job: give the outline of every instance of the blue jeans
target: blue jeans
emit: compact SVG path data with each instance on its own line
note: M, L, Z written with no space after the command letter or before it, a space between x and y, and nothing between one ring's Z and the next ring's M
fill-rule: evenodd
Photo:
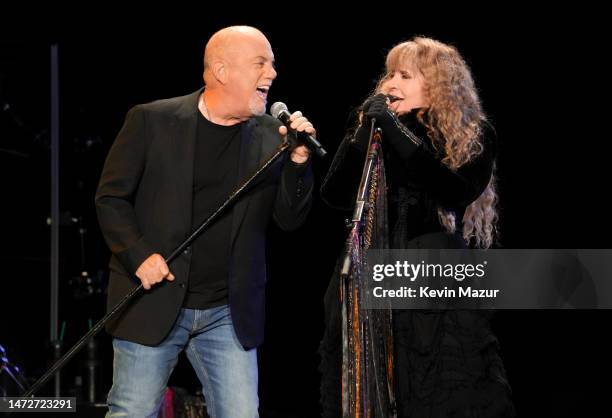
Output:
M109 408L107 418L121 417L140 418L157 416L169 377L178 360L179 353L184 349L202 385L208 413L212 418L258 418L258 374L256 348L246 351L239 342L234 332L229 307L226 305L204 310L182 309L171 332L161 344L151 347L115 338L113 342L114 351L113 384L107 399Z

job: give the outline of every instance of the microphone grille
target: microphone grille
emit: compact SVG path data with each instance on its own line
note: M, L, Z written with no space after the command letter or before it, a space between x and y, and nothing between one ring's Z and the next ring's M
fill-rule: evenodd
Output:
M271 106L270 111L270 113L273 117L278 118L280 114L284 111L288 112L288 109L286 105L282 102L276 102Z

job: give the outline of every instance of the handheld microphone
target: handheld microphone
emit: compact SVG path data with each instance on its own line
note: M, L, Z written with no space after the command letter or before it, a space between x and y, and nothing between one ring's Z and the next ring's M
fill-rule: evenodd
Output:
M280 102L275 102L270 109L270 114L274 117L279 119L291 131L296 134L299 139L313 149L320 157L324 157L327 153L323 148L321 144L314 138L310 135L305 132L300 132L293 129L290 126L291 123L290 118L291 115L287 107L284 103Z

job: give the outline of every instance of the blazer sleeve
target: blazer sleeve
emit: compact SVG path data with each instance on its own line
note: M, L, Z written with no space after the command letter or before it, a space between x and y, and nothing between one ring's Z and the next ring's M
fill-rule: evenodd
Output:
M136 106L128 112L123 126L113 144L106 159L95 197L96 210L101 230L107 244L112 252L130 274L134 274L142 262L154 252L146 242L140 230L134 206L134 199L146 164L147 142L145 127L145 110L140 106Z
M311 157L305 163L301 164L294 163L287 155L287 159L282 170L280 184L278 188L273 213L273 218L278 226L282 229L288 231L295 230L304 223L312 205L313 177L311 162Z

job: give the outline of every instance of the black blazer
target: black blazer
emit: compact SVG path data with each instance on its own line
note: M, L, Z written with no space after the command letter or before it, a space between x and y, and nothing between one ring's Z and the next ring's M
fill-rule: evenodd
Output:
M140 283L134 273L146 258L156 252L167 257L192 231L192 191L199 90L189 95L136 106L129 111L123 126L107 156L95 200L101 230L112 253L107 308L113 307L123 296ZM309 164L295 165L286 154L269 167L263 177L232 207L231 248L228 284L229 302L235 331L240 342L246 348L256 347L263 341L266 270L265 261L266 229L272 217L283 230L293 230L303 223L311 206L312 174ZM177 280L172 282L164 281L143 292L107 325L107 329L113 336L147 345L157 345L166 337L175 322L187 291L191 254L190 248L169 265ZM242 125L238 177L242 181L251 175L275 150L281 141L278 133L279 121L267 115L252 118Z

